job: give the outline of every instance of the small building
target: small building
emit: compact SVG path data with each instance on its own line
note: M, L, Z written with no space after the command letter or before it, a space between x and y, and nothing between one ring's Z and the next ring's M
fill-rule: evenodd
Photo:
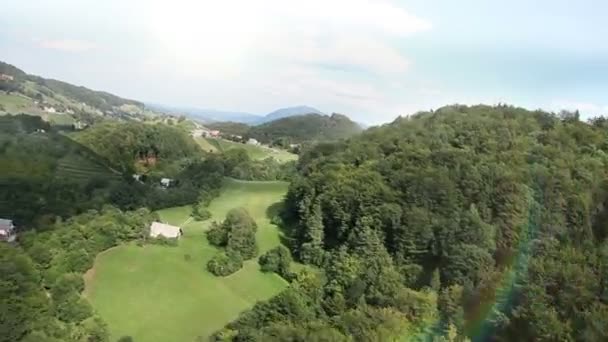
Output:
M166 238L170 238L177 239L183 234L180 227L174 226L168 224L157 222L153 222L150 227L150 237L155 238L161 236Z
M16 237L16 234L15 227L12 220L6 219L0 219L0 241L4 241L11 242L15 241Z
M249 138L247 142L247 144L251 145L255 145L257 146L261 144L257 141L257 140L253 138Z
M14 77L13 76L4 74L0 74L0 80L7 81L13 81L14 79Z
M173 182L173 180L168 178L162 178L160 181L161 186L168 188Z
M74 129L77 130L81 130L87 127L88 126L87 124L80 121L76 121L73 125Z
M50 106L51 107L44 106L43 110L48 113L56 113L57 111L54 107Z
M216 138L220 136L220 131L218 130L210 130L209 132L209 136Z

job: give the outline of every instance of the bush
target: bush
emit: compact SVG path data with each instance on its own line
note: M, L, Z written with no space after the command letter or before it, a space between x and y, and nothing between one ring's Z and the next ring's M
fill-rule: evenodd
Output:
M217 222L213 222L210 229L206 231L206 235L208 240L210 244L219 247L223 247L227 244L228 238L228 231L223 225L219 225Z
M209 210L199 203L200 204L194 204L192 207L192 217L197 221L203 221L207 220L213 216Z
M207 267L208 271L217 276L226 276L231 274L239 270L242 266L243 260L239 254L231 251L227 253L222 252L217 254L207 263Z
M292 258L288 249L283 246L279 246L272 249L267 252L259 258L259 263L263 272L274 272L278 274L287 279L290 278L290 265Z

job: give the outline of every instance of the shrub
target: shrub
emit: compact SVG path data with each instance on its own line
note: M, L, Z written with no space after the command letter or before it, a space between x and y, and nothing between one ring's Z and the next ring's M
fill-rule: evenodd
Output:
M263 272L274 272L286 278L290 278L290 265L292 258L288 249L283 246L279 246L272 249L267 252L259 258L259 263Z
M204 221L210 219L212 215L210 211L207 208L203 207L199 204L195 204L192 208L192 217L197 221Z
M228 253L221 252L217 254L207 263L207 267L208 271L217 276L226 276L231 274L239 270L242 266L242 260L241 256L237 253L229 251Z
M228 231L224 225L220 225L216 222L213 222L210 229L206 233L207 238L210 244L219 247L223 247L227 244L228 238Z

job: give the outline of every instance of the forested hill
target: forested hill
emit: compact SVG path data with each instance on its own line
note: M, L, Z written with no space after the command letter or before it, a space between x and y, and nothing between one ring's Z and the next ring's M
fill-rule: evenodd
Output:
M183 159L200 157L201 151L193 140L182 129L162 124L152 124L137 122L115 122L107 121L93 126L80 132L71 134L73 138L80 143L106 158L119 167L121 172L131 173L136 172L145 172L160 168L171 168L173 164L179 164Z
M279 139L284 139L293 144L298 143L314 141L332 141L346 138L358 133L362 130L357 124L344 115L338 114L333 114L329 116L317 114L308 114L283 118L260 125L252 127L248 135L264 143L272 143Z
M318 145L300 158L299 174L290 186L286 202L286 217L295 224L293 250L301 262L318 265L325 270L328 281L293 289L289 295L258 306L227 327L227 331L244 338L248 336L315 336L332 333L333 340L347 340L346 334L357 341L393 339L415 333L445 336L443 340L457 341L466 336L476 341L608 341L608 210L608 121L599 118L589 123L579 122L576 114L556 115L506 106L448 106L433 112L422 113L370 130L348 141ZM360 329L362 321L371 322L368 329ZM289 304L300 303L296 311Z

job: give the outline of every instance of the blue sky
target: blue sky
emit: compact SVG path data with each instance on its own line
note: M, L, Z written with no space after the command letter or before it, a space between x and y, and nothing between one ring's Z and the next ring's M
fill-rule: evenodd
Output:
M29 72L115 93L122 96L158 103L260 113L265 113L284 106L308 104L327 112L340 112L366 123L387 122L395 117L452 103L468 104L505 102L530 108L559 109L579 109L585 116L608 115L608 21L608 2L584 0L577 1L551 0L523 1L443 0L383 1L356 0L260 1L152 0L21 0L8 2L0 12L0 58Z

